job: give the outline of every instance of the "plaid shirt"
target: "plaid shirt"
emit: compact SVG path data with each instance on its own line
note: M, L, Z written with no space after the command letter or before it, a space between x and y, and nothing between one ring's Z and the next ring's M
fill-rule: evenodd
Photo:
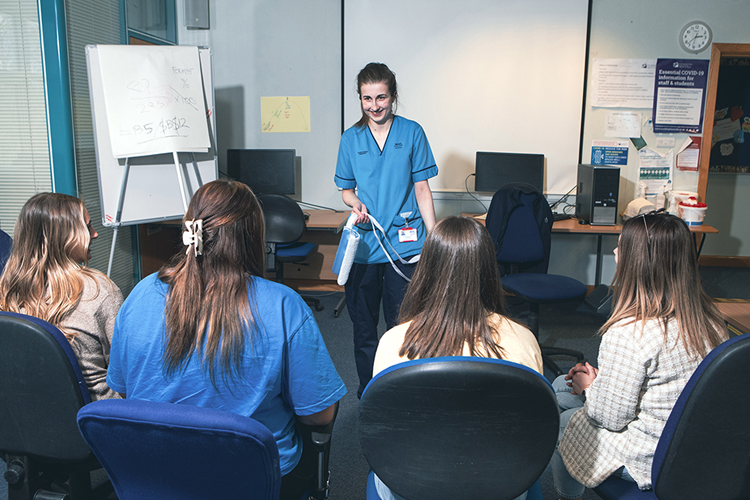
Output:
M642 490L651 488L651 467L656 446L671 411L683 388L702 359L689 357L677 335L678 331L676 320L670 320L667 329L667 339L665 343L663 324L660 320L647 320L641 334L642 322L627 324L627 319L612 326L602 338L598 359L600 370L596 379L586 391L586 401L584 407L572 416L559 445L559 451L568 470L573 477L587 487L596 487L623 464Z

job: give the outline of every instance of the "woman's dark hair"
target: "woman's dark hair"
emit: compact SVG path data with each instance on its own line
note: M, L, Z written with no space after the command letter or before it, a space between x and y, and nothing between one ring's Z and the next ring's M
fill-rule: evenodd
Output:
M618 262L614 280L615 299L611 316L601 329L602 333L619 321L630 319L634 322L658 319L663 320L666 341L668 319L674 318L677 322L680 339L688 353L702 357L728 337L724 321L713 301L706 293L702 286L694 240L686 224L682 219L666 213L653 213L634 217L624 223L618 246Z
M410 322L399 356L406 355L409 359L456 355L461 355L467 344L471 355L501 358L503 354L498 333L490 322L492 313L505 315L504 298L493 242L485 227L473 219L464 217L449 217L440 221L427 235L420 259L402 304L399 322Z
M361 89L364 84L385 83L386 86L393 99L393 111L394 115L397 107L398 98L396 78L395 74L384 63L371 62L362 69L357 76L357 92L361 102ZM362 116L359 121L355 123L355 127L364 128L368 123L368 117L361 108Z
M166 349L163 358L167 374L171 374L183 367L195 352L199 352L204 369L209 373L212 383L216 384L216 371L220 368L224 377L232 378L239 375L242 369L242 354L247 343L254 339L245 337L244 330L257 331L255 305L249 297L254 297L251 276L262 276L264 257L264 219L258 200L247 185L229 179L220 179L204 185L194 194L183 221L202 220L203 234L202 255L195 255L192 245L187 252L181 251L159 271L158 278L169 285L165 311L166 329Z

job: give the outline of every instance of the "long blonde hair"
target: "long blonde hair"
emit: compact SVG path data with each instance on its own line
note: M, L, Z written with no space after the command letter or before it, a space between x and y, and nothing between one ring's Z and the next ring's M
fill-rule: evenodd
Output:
M164 370L169 376L180 371L195 353L199 354L204 369L215 386L217 370L221 366L222 381L226 382L242 376L242 353L247 345L252 345L253 336L246 337L245 329L255 335L257 329L252 276L263 276L265 250L264 241L264 218L259 202L247 185L231 180L221 179L204 185L194 194L183 221L202 219L203 241L202 255L197 255L192 251L181 251L159 271L158 278L169 285L165 310L166 334L166 349L163 356Z
M604 333L617 322L629 319L634 322L658 319L663 322L665 341L667 337L667 322L672 318L676 320L679 332L678 336L688 353L694 356L704 357L711 350L729 337L722 317L717 308L702 286L694 242L688 227L680 218L664 213L654 213L633 218L624 223L618 246L618 263L614 281L615 300L611 316L599 332Z
M60 328L68 340L72 340L77 333L65 329L61 324L79 304L84 288L84 276L94 277L98 272L82 266L75 258L84 248L83 256L91 241L84 217L84 205L80 199L60 193L41 193L30 198L22 208L15 228L12 251L0 280L0 310L22 313L40 318Z

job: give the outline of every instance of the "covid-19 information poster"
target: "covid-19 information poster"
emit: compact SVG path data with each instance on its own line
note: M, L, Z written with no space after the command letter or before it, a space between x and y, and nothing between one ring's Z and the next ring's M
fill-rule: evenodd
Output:
M697 134L702 132L702 126L709 60L658 59L656 65L653 118L654 133L684 133Z

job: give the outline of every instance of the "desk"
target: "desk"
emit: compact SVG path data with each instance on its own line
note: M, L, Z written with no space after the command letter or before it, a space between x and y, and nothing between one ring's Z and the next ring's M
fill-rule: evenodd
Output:
M583 234L597 235L597 253L595 277L595 286L601 285L602 263L602 237L606 235L619 235L622 230L622 224L610 225L599 225L579 224L577 218L554 221L551 232L556 233ZM716 234L718 230L710 226L704 224L700 226L689 226L690 231L694 236L697 252L699 256L707 233ZM484 218L477 218L484 225ZM472 216L475 214L461 214L467 216ZM698 235L702 235L699 243L698 239Z
M728 323L742 334L750 332L750 303L746 302L716 302L716 304L727 323Z

